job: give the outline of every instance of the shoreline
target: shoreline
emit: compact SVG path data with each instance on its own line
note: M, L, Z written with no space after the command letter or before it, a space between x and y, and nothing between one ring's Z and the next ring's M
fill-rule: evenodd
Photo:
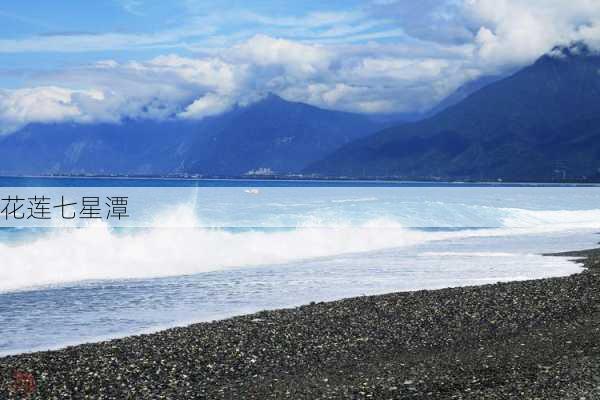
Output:
M101 175L93 175L89 176L81 175L0 175L0 179L71 179L75 180L96 179L100 180L163 181L189 181L204 182L220 181L243 182L275 182L324 183L355 183L396 185L401 184L421 184L442 185L446 184L451 186L472 185L507 187L537 186L560 187L595 187L600 186L600 180L531 180L527 179L519 180L503 180L485 179L481 180L463 179L409 179L386 177L307 177L281 176L233 176L229 177L209 176L201 177L148 175L150 176L126 175L107 176Z
M77 395L108 399L133 397L156 398L160 395L171 398L440 398L508 398L573 399L600 398L600 249L547 254L583 258L584 271L567 277L359 297L280 310L269 311L103 342L80 345L59 350L0 357L0 398L19 398L14 381L15 372L29 373L35 378L36 386L29 398L46 398Z

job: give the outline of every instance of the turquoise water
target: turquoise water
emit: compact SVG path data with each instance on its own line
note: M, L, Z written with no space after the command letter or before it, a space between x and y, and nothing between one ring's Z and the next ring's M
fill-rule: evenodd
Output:
M594 247L600 220L600 188L565 185L520 185L393 182L203 181L118 179L0 178L0 188L52 188L56 193L67 188L108 190L112 187L144 198L133 211L145 210L137 218L137 227L115 228L106 224L85 228L0 228L0 354L44 349L149 331L172 326L274 308L359 295L566 275L579 272L579 266L564 258L542 257L541 253ZM163 204L174 197L182 201Z

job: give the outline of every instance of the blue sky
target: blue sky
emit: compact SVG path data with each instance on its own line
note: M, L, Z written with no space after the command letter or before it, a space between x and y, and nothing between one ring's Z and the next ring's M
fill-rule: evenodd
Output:
M305 41L325 41L358 42L368 40L360 35L375 35L375 40L388 41L396 39L404 35L394 21L383 21L379 18L371 19L364 13L364 2L350 0L321 2L315 1L292 2L288 1L213 1L189 0L168 2L153 0L108 0L93 2L69 0L47 1L36 0L0 5L0 41L5 43L0 48L0 63L4 72L0 77L2 87L18 87L31 77L35 77L35 71L70 67L105 59L111 59L123 62L129 60L146 60L169 52L188 56L197 53L213 52L257 34L263 34ZM341 29L337 34L333 28Z
M124 117L143 118L199 118L223 112L235 105L255 101L268 92L274 92L289 100L301 101L322 107L364 113L423 112L464 83L484 75L502 74L528 64L556 45L582 39L595 46L600 36L600 3L596 0L438 0L289 1L261 0L234 1L184 0L167 2L155 0L52 1L24 0L0 4L0 132L11 132L30 122L49 122L69 120L83 123L99 121L117 122Z
M388 39L403 36L396 23L379 18L367 19L360 1L342 1L314 2L266 1L211 1L191 0L167 2L154 0L107 0L95 2L84 2L72 0L46 1L37 0L18 2L8 5L0 5L0 38L14 40L8 50L2 51L2 64L17 68L28 68L36 59L48 66L60 66L71 63L80 63L104 57L123 59L134 58L145 59L162 54L166 51L189 55L194 52L218 48L252 36L258 33L306 41L337 40L348 42L364 41L357 34L388 33ZM325 34L334 27L346 27L345 32ZM75 46L71 45L77 37L81 43ZM98 43L103 36L106 40L104 44ZM137 44L137 41L146 38L145 42ZM99 41L94 41L92 36L97 36ZM318 38L322 34L327 37Z

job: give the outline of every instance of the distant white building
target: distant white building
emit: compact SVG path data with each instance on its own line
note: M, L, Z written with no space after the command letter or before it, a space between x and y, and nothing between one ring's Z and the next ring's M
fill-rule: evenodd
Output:
M262 167L260 168L254 169L249 171L245 173L245 175L250 176L270 176L275 174L273 170L270 168L266 168Z

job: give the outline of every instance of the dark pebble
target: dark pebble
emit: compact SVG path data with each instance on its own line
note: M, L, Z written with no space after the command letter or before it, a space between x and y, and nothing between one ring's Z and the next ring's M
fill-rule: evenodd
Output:
M294 309L273 311L105 342L71 347L63 350L13 356L0 359L0 399L158 399L219 398L262 399L277 398L300 399L578 399L600 399L600 250L568 253L572 257L587 256L587 271L569 277L471 287L364 297L308 305ZM30 374L35 380L35 390L15 381L15 372Z

